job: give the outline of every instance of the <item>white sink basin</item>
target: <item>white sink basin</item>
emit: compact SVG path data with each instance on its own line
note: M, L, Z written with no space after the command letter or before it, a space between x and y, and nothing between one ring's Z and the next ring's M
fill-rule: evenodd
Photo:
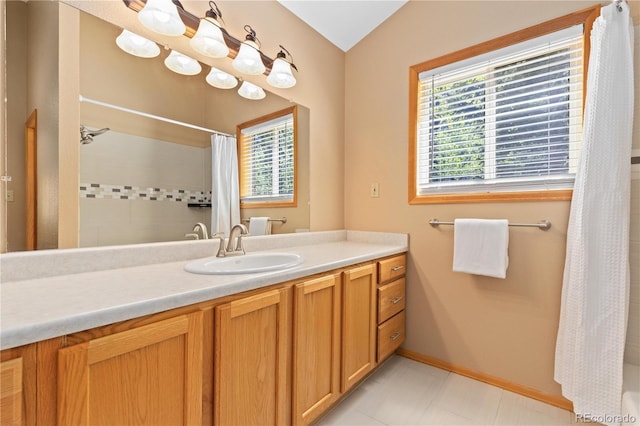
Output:
M304 261L303 257L292 253L268 253L252 253L241 255L230 255L226 257L211 257L194 260L186 264L184 268L187 272L199 274L224 275L233 274L243 274L282 270L296 266L300 264Z

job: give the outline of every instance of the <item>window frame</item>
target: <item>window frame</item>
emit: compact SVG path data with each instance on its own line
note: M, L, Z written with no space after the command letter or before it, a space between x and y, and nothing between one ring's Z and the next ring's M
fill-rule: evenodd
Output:
M419 195L417 189L418 159L417 152L418 112L420 73L493 51L580 24L584 25L583 40L583 108L586 92L588 61L590 50L590 34L593 23L600 14L600 4L543 23L441 56L410 67L409 72L409 180L408 184L409 194L409 204L471 203L476 202L511 201L562 200L571 200L573 189L557 189L507 192L479 192Z
M257 208L297 207L297 198L298 184L297 180L298 168L297 162L298 142L297 106L294 106L268 114L246 122L237 125L236 130L236 139L238 155L238 167L240 198L240 208L244 209ZM285 201L279 200L256 202L242 202L242 195L245 191L247 183L242 180L244 175L242 167L243 161L242 134L242 130L251 127L285 116L290 114L293 116L293 199Z

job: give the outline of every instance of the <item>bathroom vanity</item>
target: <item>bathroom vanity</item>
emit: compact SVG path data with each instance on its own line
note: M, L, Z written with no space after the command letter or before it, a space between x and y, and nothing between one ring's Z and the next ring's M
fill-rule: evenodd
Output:
M310 424L324 413L404 342L405 276L407 235L341 231L246 239L247 252L269 250L299 254L305 259L301 265L285 270L265 273L215 276L191 274L182 270L188 260L213 254L213 242L200 241L151 245L147 248L127 246L129 263L123 268L116 248L55 252L56 260L44 259L45 254L34 254L40 266L60 263L62 257L75 255L95 260L97 271L82 273L84 263L76 258L64 275L55 275L55 271L12 273L29 263L18 254L3 255L2 310L2 424L203 424L228 425L251 424ZM162 260L173 249L179 260ZM113 249L110 261L100 256Z

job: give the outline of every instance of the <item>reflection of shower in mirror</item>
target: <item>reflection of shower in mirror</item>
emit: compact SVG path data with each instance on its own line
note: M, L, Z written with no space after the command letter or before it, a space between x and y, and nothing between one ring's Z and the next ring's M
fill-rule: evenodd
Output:
M88 144L92 142L94 137L102 134L110 130L109 128L105 128L94 130L88 128L81 124L80 129L80 137L81 135L80 144Z

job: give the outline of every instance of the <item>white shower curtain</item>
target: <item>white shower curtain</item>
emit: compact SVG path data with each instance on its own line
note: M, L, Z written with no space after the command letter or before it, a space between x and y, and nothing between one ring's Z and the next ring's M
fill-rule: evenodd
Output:
M232 226L236 224L240 223L240 209L237 153L236 138L232 136L225 136L216 134L212 136L212 203L211 232L214 233L223 232L226 237L228 237Z
M619 12L614 4L606 5L593 25L584 121L584 136L574 188L569 221L560 319L555 358L555 380L562 385L562 394L573 402L575 414L586 416L606 424L619 424L621 405L622 371L628 309L629 269L630 166L634 93L633 78L633 29L627 3L621 2Z

